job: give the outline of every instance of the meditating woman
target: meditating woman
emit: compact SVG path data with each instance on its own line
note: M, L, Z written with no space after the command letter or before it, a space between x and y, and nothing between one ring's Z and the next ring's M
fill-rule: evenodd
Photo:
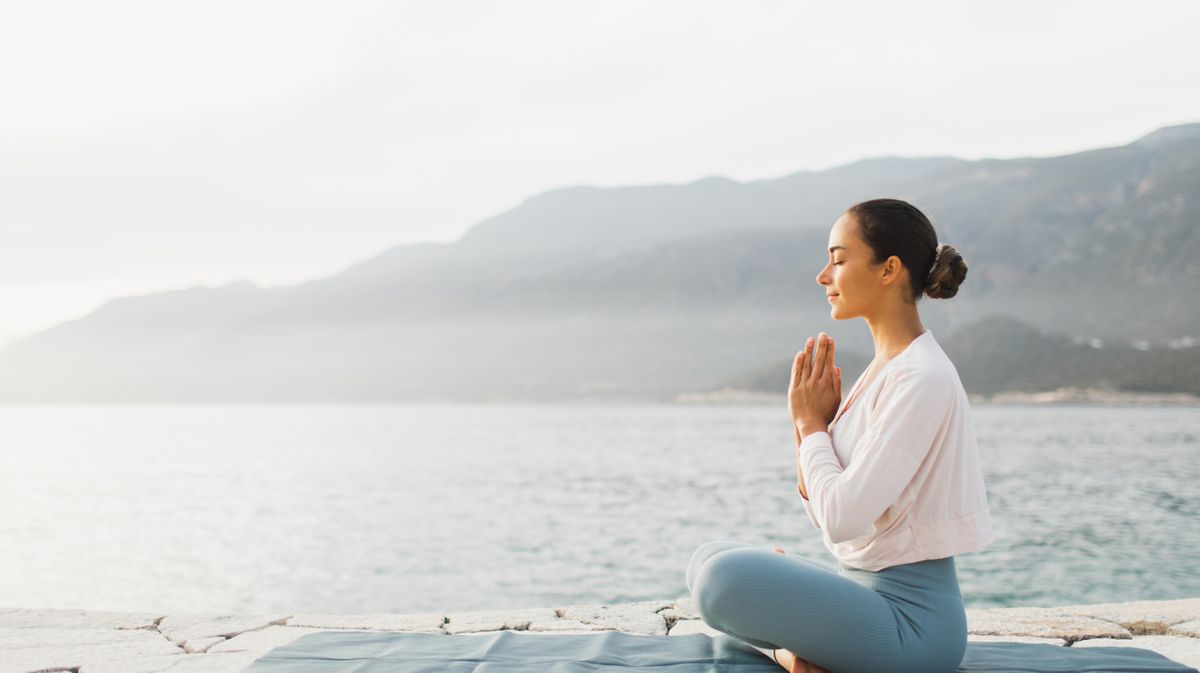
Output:
M837 562L837 570L796 555L734 540L709 541L694 551L685 579L696 609L707 624L763 650L789 671L848 673L951 673L961 664L967 645L967 624L953 556L981 549L993 539L983 474L967 397L955 367L920 319L916 304L923 293L933 298L953 298L966 275L967 265L952 246L940 245L930 220L910 203L894 199L875 199L853 205L836 221L830 233L827 264L815 278L825 291L833 320L863 317L872 334L876 355L841 406L841 368L834 364L834 343L823 332L807 341L794 360L787 404L797 443L797 485L804 509Z

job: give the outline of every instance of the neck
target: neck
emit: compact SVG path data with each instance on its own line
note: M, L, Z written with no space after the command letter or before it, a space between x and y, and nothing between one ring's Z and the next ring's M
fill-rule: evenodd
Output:
M885 362L901 352L915 339L927 330L921 322L914 304L900 303L894 310L881 312L870 316L864 316L872 335L875 347L875 358L881 362Z

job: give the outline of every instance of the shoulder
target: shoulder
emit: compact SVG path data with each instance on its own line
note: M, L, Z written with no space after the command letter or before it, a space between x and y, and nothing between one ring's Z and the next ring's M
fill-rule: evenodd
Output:
M941 362L931 358L908 358L903 361L898 361L885 376L882 387L894 394L916 394L931 401L953 399L958 384L956 374L946 369Z

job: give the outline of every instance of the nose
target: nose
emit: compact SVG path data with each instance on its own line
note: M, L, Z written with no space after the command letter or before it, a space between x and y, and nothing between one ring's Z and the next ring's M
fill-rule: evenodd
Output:
M828 264L824 267L823 267L816 277L816 281L818 284L823 286L828 284L831 282L831 278L827 275Z

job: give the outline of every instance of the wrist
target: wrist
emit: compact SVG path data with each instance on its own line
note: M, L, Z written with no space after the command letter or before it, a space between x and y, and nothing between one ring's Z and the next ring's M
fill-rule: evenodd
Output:
M828 433L828 426L823 424L810 422L806 423L801 423L796 426L801 438L802 439L815 432L823 432Z

